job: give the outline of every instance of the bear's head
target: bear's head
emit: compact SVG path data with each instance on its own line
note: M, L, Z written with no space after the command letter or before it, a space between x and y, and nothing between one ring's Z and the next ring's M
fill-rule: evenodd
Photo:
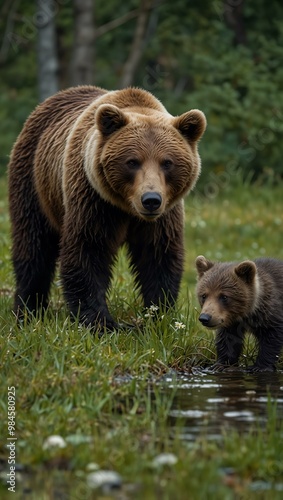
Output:
M206 127L206 120L204 114L198 110L192 110L178 117L173 117L160 105L160 109L134 107L121 109L114 104L99 104L95 114L96 130L88 140L86 164L86 172L90 182L102 198L126 212L141 219L148 221L154 221L172 207L180 200L194 187L200 172L200 160L197 148L197 144Z
M196 292L201 308L201 312L199 319L203 325L209 328L223 328L228 327L244 319L255 310L259 296L259 283L256 266L254 262L247 260L240 263L215 263L210 261L203 256L198 256L196 260L196 267L198 275L198 280Z

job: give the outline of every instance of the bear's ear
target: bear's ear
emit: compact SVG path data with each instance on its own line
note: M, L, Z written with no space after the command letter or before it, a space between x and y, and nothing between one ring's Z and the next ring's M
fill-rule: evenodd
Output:
M174 118L173 124L176 129L190 142L194 142L199 140L203 134L206 128L206 118L203 112L197 109L193 109L183 114L178 117Z
M124 126L128 123L128 119L122 111L114 105L103 104L99 106L96 112L96 123L98 128L102 135L107 137Z
M257 271L255 263L252 261L247 260L242 262L235 267L235 274L247 284L251 284L254 281L256 274Z
M197 257L195 262L197 271L198 273L198 277L201 278L204 274L204 273L210 269L214 266L214 263L205 258L205 257L201 255Z

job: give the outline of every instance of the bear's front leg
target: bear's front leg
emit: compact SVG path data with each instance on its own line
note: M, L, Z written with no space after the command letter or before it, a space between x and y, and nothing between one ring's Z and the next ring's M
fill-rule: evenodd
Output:
M248 370L250 372L258 372L265 371L272 372L276 370L276 363L278 362L283 343L283 331L277 330L267 329L265 330L261 330L261 334L257 337L259 349L257 358L254 365L249 367Z
M176 210L178 220L174 220L174 210L172 210L171 217L165 216L155 222L144 222L142 221L135 225L130 226L128 233L127 240L130 259L136 278L137 285L141 287L141 291L144 301L145 307L149 307L153 304L159 305L161 304L167 307L175 304L178 294L183 271L184 254L182 212L181 213Z
M72 231L65 231L62 241L60 258L61 264L61 276L63 287L64 295L72 315L79 318L80 322L87 326L98 328L100 330L104 329L111 330L118 328L118 324L114 320L109 312L106 301L106 294L110 284L111 276L111 269L118 248L115 247L113 240L111 246L102 229L99 234L95 234L89 235L88 232L77 232L74 227Z
M216 335L216 342L215 342L217 354L217 365L227 365L229 366L237 364L243 349L244 335L245 332L241 325L234 325L229 328L221 328L217 330Z

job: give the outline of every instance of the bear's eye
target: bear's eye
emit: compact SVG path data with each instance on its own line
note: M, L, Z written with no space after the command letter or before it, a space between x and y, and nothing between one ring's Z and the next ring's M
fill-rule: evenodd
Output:
M228 301L228 296L224 294L220 294L219 299L220 299L222 303L226 304Z
M203 304L205 300L206 300L207 296L206 294L202 294L200 297L200 300Z
M140 163L139 160L132 158L134 159L129 159L126 163L127 166L131 169L138 169L140 167Z
M162 161L161 165L164 170L168 170L172 168L173 164L172 160L168 159L166 159Z

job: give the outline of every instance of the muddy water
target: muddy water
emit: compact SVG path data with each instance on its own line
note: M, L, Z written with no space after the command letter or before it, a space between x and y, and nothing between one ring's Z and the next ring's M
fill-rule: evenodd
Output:
M177 387L176 393L171 411L172 423L182 419L183 434L181 438L191 441L203 434L209 439L221 439L223 430L234 428L242 432L248 431L253 423L265 426L268 415L268 403L276 401L276 410L278 419L283 419L283 372L251 374L233 371L214 374L201 372L188 376L180 376L168 375L162 380L161 385L165 391Z

